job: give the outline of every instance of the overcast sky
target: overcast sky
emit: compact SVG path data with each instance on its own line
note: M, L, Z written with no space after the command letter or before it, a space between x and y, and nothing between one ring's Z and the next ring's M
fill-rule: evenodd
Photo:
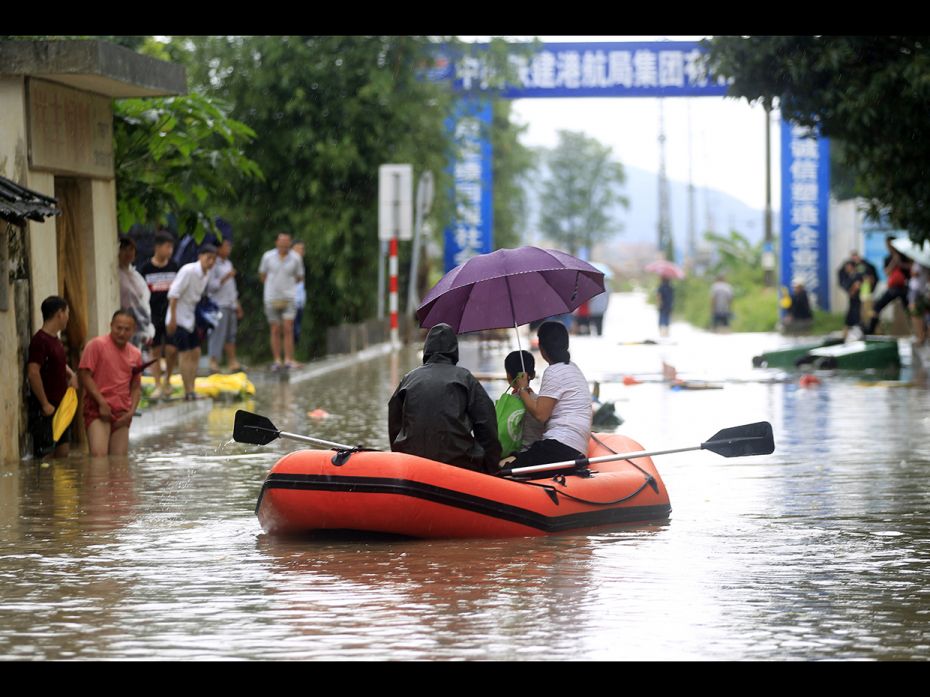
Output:
M708 187L726 192L761 210L765 202L765 115L761 106L749 106L746 101L722 97L664 98L664 112L666 136L666 165L669 178L688 182L690 169L696 187ZM517 122L529 126L522 141L529 146L554 146L557 140L556 133L559 129L582 131L610 146L616 158L624 164L656 172L659 168L658 126L659 122L659 100L654 98L560 98L556 99L521 99L514 102L514 115ZM701 36L539 36L544 43L636 41L698 41ZM777 210L780 198L779 125L775 111L772 120L772 206ZM485 40L489 37L461 37L466 40Z

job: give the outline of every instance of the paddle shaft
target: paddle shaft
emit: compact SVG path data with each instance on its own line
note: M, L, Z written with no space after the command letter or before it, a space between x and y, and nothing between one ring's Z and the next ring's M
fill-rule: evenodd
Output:
M243 428L275 433L279 437L307 443L324 445L334 449L345 450L350 450L355 448L355 446L346 445L293 433L251 425L245 425Z
M681 448L655 451L638 451L600 456L592 458L582 458L560 462L513 469L502 470L501 474L511 475L546 471L574 466L584 466L617 460L647 457L703 449L702 445Z
M350 450L355 448L355 446L346 445L302 435L279 431L278 433L280 437L288 438L293 440L311 443L316 443L340 450Z
M572 467L581 468L593 464L623 459L628 459L706 449L726 457L744 456L770 453L774 451L774 444L772 438L771 426L767 421L724 429L700 445L673 449L619 453L591 458L586 458L520 468L501 470L501 474L507 475L537 472Z

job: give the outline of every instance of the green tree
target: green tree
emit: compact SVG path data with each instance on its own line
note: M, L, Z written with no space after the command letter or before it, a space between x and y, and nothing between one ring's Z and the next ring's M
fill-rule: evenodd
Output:
M894 226L908 229L915 242L930 238L930 179L926 175L926 163L930 158L930 142L924 137L927 110L930 105L930 38L917 36L855 36L717 37L708 42L710 71L731 79L730 95L774 105L776 100L784 118L819 129L823 135L842 141L841 163L854 183L843 182L844 192L857 191L869 199L872 218L885 211Z
M542 205L540 224L542 232L555 243L565 246L570 253L576 254L581 247L591 249L592 245L619 231L619 224L612 219L611 210L616 205L628 206L628 200L619 191L625 180L625 174L621 164L612 160L611 148L582 133L562 130L558 132L558 143L556 147L543 153L546 174L541 187Z
M528 216L527 189L527 178L536 169L537 159L534 151L520 143L519 136L526 130L526 126L517 126L511 120L512 104L509 100L497 99L493 104L493 120L491 134L493 164L492 169L494 220L493 240L495 249L518 247L522 242Z
M176 97L117 100L114 105L114 141L118 220L120 229L127 230L135 223L165 225L170 214L175 218L179 235L192 234L199 242L208 231L216 232L214 221L220 201L235 195L238 183L249 178L262 181L262 172L256 163L244 155L242 150L256 135L244 124L228 116L228 106L197 94Z
M428 168L436 177L436 191L449 190L446 168L452 146L444 124L453 98L447 87L422 78L423 69L431 62L433 42L419 37L326 36L312 37L273 37L184 37L173 39L168 49L188 66L190 80L199 89L234 106L232 116L248 124L259 136L244 151L259 164L267 180L244 183L225 215L236 228L236 258L244 281L241 285L247 316L242 332L258 337L267 335L261 311L261 287L255 278L259 259L279 231L287 231L306 242L308 304L300 354L316 355L325 351L325 331L330 326L367 319L375 314L378 251L377 226L378 165L386 163L411 162L417 175ZM439 230L450 216L451 202L437 195L432 216ZM259 358L268 351L263 342L254 342Z

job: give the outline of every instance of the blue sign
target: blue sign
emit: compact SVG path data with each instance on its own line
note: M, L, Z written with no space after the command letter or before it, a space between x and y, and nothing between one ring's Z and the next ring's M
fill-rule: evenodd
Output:
M499 94L505 98L548 97L671 97L726 95L727 82L709 77L704 63L705 49L697 42L629 42L595 43L542 43L532 54L511 52L508 58L517 83L503 88ZM495 83L495 75L481 56L482 45L478 45L477 55L459 56L453 62L444 56L430 75L436 78L452 79L454 88L466 92L489 90Z
M817 307L829 310L828 225L829 195L829 140L818 136L808 128L795 125L787 121L782 121L782 197L781 264L780 282L782 287L790 289L794 278L800 279Z
M492 109L489 100L477 98L466 98L460 100L454 117L446 124L454 135L458 156L450 166L450 172L454 181L455 216L452 225L445 230L445 272L449 271L473 256L491 252L493 247L492 155L489 134L492 118Z

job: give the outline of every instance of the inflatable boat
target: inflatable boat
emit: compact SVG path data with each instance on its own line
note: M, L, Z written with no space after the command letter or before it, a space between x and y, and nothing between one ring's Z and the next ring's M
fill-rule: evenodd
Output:
M666 520L671 510L667 489L649 457L596 463L579 473L546 475L541 479L492 476L402 453L366 451L299 450L282 457L269 472L259 495L256 513L265 533L292 534L342 530L399 535L420 538L490 538L543 535L616 524ZM616 434L595 434L590 443L588 458L643 451L642 447L630 438Z

